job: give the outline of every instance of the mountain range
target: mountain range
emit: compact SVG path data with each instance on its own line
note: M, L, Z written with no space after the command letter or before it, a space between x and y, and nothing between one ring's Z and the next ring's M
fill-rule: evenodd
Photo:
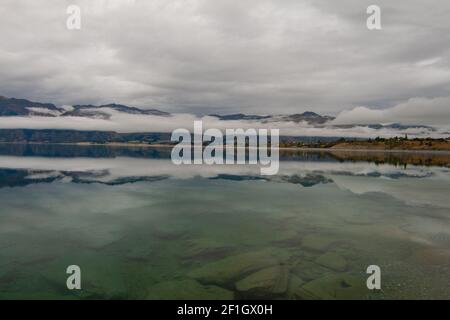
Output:
M43 103L30 101L25 99L9 98L0 95L0 119L3 118L3 128L0 127L0 142L53 142L57 143L70 142L89 142L93 143L122 142L166 143L170 141L170 131L160 129L155 123L173 124L178 125L178 121L182 114L173 114L155 109L142 109L115 103L100 105L88 105L57 106L51 103ZM221 121L240 121L249 125L255 122L261 124L275 124L297 128L311 128L319 132L326 129L332 133L327 137L334 138L339 137L335 129L344 130L350 130L357 127L362 127L375 131L385 129L400 133L408 129L413 128L426 133L434 132L436 128L420 125L404 125L396 123L386 124L352 124L338 125L333 123L334 117L309 111L301 113L286 115L260 115L239 113L233 114L209 114L209 118L215 118ZM59 118L58 123L80 123L82 119L112 120L107 123L114 126L100 129L95 124L82 129L77 125L69 127L54 126L55 122L49 118ZM124 132L115 129L114 125L128 122L128 130ZM290 133L290 139L309 136L306 140L311 141L311 135L294 134ZM29 126L30 121L38 120L38 126ZM13 121L4 121L6 117L15 117ZM192 117L188 115L187 120L192 122ZM136 120L140 120L139 124L134 124ZM144 116L154 116L148 119ZM320 137L321 140L328 139L324 137Z
M106 119L110 119L110 114L103 110L110 109L120 113L138 115L151 115L169 117L170 113L154 109L142 109L114 103L96 106L94 105L78 105L58 107L50 103L45 103L33 102L25 99L7 98L0 95L0 116L31 116L60 117L71 116L84 117ZM334 119L334 117L328 116L322 116L314 112L308 111L300 114L284 115L247 115L242 113L225 115L212 114L208 116L215 117L222 121L239 120L250 120L266 122L283 121L291 121L296 123L305 122L309 124L323 124Z
M336 119L331 116L323 116L311 111L307 111L300 114L284 115L248 115L240 113L236 114L224 115L211 114L210 116L218 118L225 121L234 120L255 120L260 121L264 123L280 121L299 123L301 122L305 122L311 125L323 124L327 122Z
M110 114L103 112L102 109L107 108L123 113L139 115L139 114L144 115L169 116L169 113L153 109L141 109L118 104L110 104L97 106L91 105L79 105L58 107L50 103L45 103L33 102L25 99L7 98L0 95L0 116L45 116L49 117L66 116L73 116L97 118L108 119L110 118Z

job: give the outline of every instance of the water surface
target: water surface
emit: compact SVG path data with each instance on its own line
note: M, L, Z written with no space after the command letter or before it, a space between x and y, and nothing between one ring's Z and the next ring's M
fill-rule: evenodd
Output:
M278 176L262 177L257 166L174 166L169 159L170 149L19 145L0 145L0 299L67 299L251 299L255 298L274 299L449 299L450 295L450 178L448 154L380 154L309 152L284 153ZM366 288L366 267L377 264L382 270L382 291L372 291ZM77 264L82 269L82 290L69 291L66 287L66 267Z

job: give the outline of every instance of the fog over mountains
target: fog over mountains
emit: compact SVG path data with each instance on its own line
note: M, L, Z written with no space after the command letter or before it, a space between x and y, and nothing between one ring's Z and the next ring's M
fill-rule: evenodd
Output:
M450 121L450 2L446 0L431 0L425 15L423 0L380 0L376 3L382 10L382 29L374 31L366 28L368 1L354 0L331 1L319 0L259 0L237 1L222 0L150 1L122 0L109 1L76 0L82 12L82 26L80 30L67 30L66 25L68 3L64 1L3 0L1 8L0 36L3 40L0 50L0 95L16 99L1 99L0 128L96 130L120 132L171 132L174 128L191 127L194 120L202 118L205 125L218 128L230 127L278 127L285 134L315 136L354 136L361 137L402 135L417 136L448 136ZM28 103L19 98L45 103Z
M124 105L112 104L98 106L90 105L83 105L65 106L57 107L53 104L49 103L42 103L29 101L25 99L7 98L0 95L0 116L42 116L47 117L70 116L110 119L110 114L104 112L104 110L109 109L123 113L139 115L145 115L168 116L169 113L153 109L147 109L145 110L133 107L129 107Z
M450 135L447 127L443 126L389 122L358 123L342 122L349 113L339 114L337 116L321 115L311 111L293 114L270 114L262 115L237 113L220 115L214 114L200 116L192 114L170 113L154 109L142 109L135 107L112 103L98 106L90 105L57 106L51 103L34 102L25 99L13 98L8 98L0 96L0 140L7 141L12 139L23 140L25 133L16 131L5 131L5 129L50 129L99 132L118 133L168 133L178 128L186 128L192 131L193 121L202 120L205 128L216 128L224 130L228 128L275 128L280 129L280 134L286 136L333 137L357 137L361 138L381 136L380 137L402 136L406 134L411 137L446 137ZM135 136L136 140L141 140L142 136Z

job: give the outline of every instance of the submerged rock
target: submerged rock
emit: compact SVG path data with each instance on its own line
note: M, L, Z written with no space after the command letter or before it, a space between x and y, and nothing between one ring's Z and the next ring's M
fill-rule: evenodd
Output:
M186 231L184 226L183 225L173 224L174 225L169 224L167 225L160 225L156 226L151 230L151 234L156 238L160 240L178 240L186 236Z
M84 246L93 249L100 249L112 244L115 242L120 240L123 236L123 232L119 226L112 224L98 224L94 226L87 226L78 230L78 234L74 236L77 240L81 241Z
M343 299L358 300L367 298L369 291L366 286L366 279L362 277L347 275L332 274L309 282L296 290L294 294L295 298L307 300L314 299L323 299L327 300L336 299Z
M217 286L211 285L203 285L194 280L179 280L177 281L167 281L161 282L149 288L146 299L155 300L229 300L234 299L233 292Z
M318 264L334 270L337 271L344 271L347 269L348 265L346 260L341 256L335 253L331 252L320 255L315 261Z
M302 239L302 247L308 250L315 251L324 252L328 250L331 246L337 242L336 239L323 235L315 234L311 234L306 236Z
M292 273L298 276L302 279L306 281L310 281L318 278L329 272L329 270L313 262L304 260L303 261L299 261L295 266L292 271Z
M291 274L289 278L289 282L287 292L287 297L290 299L295 299L295 292L301 288L304 284L305 282L299 277L295 275Z
M140 261L141 260L146 260L154 256L155 253L153 248L151 246L147 245L144 243L145 244L140 244L137 246L130 247L130 249L124 254L127 259Z
M253 272L269 267L274 266L279 264L279 260L269 251L265 250L264 251L252 252L230 256L214 262L209 263L194 270L189 273L189 276L203 283L212 283L222 285L242 278Z
M357 213L359 214L354 214L346 216L342 219L346 222L350 224L361 225L365 225L372 224L374 221L374 216L367 213Z
M201 260L207 260L217 258L222 258L228 254L233 250L233 247L222 243L212 241L211 239L197 239L188 242L188 247L182 256L186 259Z
M410 258L413 262L422 266L450 266L450 249L439 249L431 248L429 249L423 249L416 252Z
M288 230L284 231L281 231L275 234L273 240L271 241L277 245L287 247L295 247L299 246L301 242L301 238L298 232L294 230Z
M63 255L47 264L39 273L43 280L56 290L60 291L65 294L87 299L124 299L128 298L128 288L126 282L126 277L123 273L123 268L127 266L111 256L96 252L83 252L70 255ZM66 285L67 277L66 270L68 266L76 263L81 269L81 290L67 290Z
M250 298L273 298L286 292L288 284L289 276L286 266L275 266L273 267L266 268L256 272L239 281L235 284L236 290L245 297Z

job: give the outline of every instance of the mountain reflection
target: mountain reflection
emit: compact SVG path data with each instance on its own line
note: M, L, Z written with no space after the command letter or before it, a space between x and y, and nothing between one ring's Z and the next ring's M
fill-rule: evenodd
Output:
M446 161L447 154L393 153L370 153L366 155L361 152L350 153L342 152L308 151L285 152L282 154L279 173L274 176L261 176L259 165L188 165L176 166L170 160L170 148L133 148L97 146L49 145L0 145L0 188L11 187L23 187L33 184L64 183L81 184L123 185L137 183L156 183L163 180L172 179L186 180L199 178L228 181L236 183L256 182L265 183L290 184L303 188L310 188L332 184L356 194L381 192L400 199L411 201L411 193L418 194L413 199L425 204L430 203L447 205L446 196L441 199L431 191L416 188L414 183L401 181L417 179L426 180L434 184L448 184L449 162ZM436 163L439 165L406 165L409 163ZM408 188L404 189L407 182Z

